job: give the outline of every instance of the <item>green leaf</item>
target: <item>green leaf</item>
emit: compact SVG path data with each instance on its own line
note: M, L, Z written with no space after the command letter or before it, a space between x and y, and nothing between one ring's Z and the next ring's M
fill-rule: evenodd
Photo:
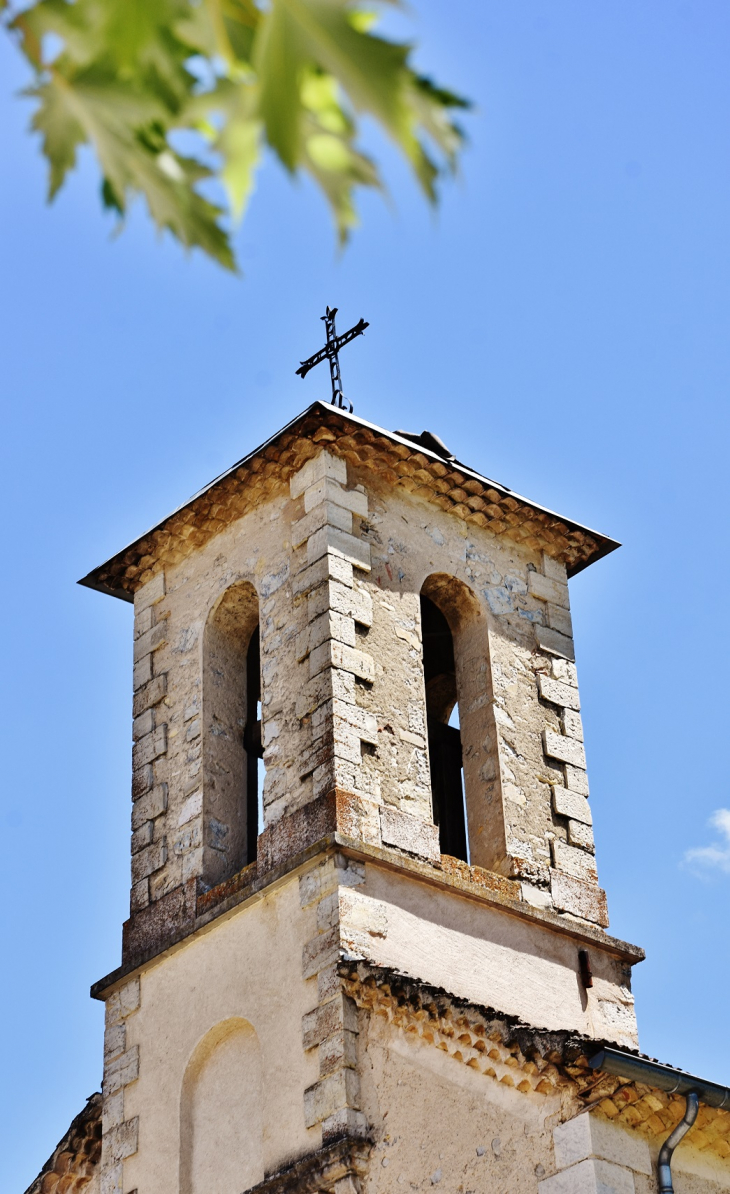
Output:
M8 22L37 78L30 91L39 105L32 122L49 163L49 193L53 198L74 165L79 144L92 145L102 173L102 202L122 215L136 195L144 197L153 220L187 246L197 246L230 269L234 263L222 217L240 218L251 193L263 143L268 143L290 173L306 172L329 203L341 243L357 222L355 195L357 187L381 188L377 167L358 147L359 121L366 114L378 122L404 155L428 198L435 201L439 174L455 169L464 136L452 116L466 101L411 70L409 47L375 35L373 9L345 0L36 0ZM175 151L169 137L180 130L199 134L199 152L185 157ZM199 183L216 179L225 197L226 211L200 194Z

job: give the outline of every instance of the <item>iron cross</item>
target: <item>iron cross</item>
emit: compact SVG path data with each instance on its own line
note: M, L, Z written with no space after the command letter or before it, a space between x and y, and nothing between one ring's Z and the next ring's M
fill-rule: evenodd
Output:
M335 318L338 309L326 307L326 315L320 318L325 322L327 341L326 346L306 360L300 363L300 368L295 371L303 379L311 369L325 359L329 359L332 389L332 403L343 409L348 409L351 414L354 406L343 394L338 352L341 348L363 333L370 324L361 318L358 323L344 334L336 336Z

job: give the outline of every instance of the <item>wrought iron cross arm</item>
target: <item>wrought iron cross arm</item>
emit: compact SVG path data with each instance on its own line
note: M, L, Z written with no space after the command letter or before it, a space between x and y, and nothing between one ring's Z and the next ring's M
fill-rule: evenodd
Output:
M339 351L339 349L350 342L365 331L369 324L368 322L361 318L355 326L345 333L337 337L333 343L335 351Z
M329 345L316 353L306 360L300 363L300 367L296 370L296 374L304 378L311 369L329 356Z
M300 366L295 373L303 378L315 366L326 359L330 359L345 345L364 332L370 323L361 318L357 325L328 343L327 345L305 361L300 362Z

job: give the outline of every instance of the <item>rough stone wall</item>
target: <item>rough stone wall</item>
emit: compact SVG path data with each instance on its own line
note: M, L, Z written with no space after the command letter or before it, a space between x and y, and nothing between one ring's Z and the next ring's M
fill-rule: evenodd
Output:
M358 801L359 837L368 842L395 846L438 860L438 838L431 817L419 597L423 584L452 576L468 592L473 612L455 627L472 862L522 880L525 900L590 922L606 924L605 898L597 885L565 568L532 549L460 519L322 450L291 478L289 497L278 495L241 518L179 564L157 574L135 594L135 667L131 908L134 915L159 904L159 924L184 915L192 897L185 887L206 881L206 857L226 857L222 845L227 827L215 813L202 769L201 715L205 695L203 647L211 612L229 587L247 582L258 595L260 614L264 761L264 816L267 829L332 789L348 792Z

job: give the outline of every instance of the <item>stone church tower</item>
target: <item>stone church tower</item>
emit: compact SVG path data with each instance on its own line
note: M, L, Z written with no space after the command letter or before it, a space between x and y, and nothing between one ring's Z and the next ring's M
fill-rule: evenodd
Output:
M327 404L317 403L135 543L92 572L82 583L135 604L131 915L123 928L122 964L91 991L107 1005L99 1163L62 1141L32 1190L140 1194L389 1194L435 1188L451 1194L652 1194L657 1147L686 1111L677 1073L639 1056L630 976L643 951L609 935L606 899L597 876L567 579L615 548L615 542L541 508L456 461L435 436L386 432ZM706 1094L695 1129L675 1160L679 1192L730 1188L730 1115ZM66 1171L78 1185L53 1185L62 1152Z

